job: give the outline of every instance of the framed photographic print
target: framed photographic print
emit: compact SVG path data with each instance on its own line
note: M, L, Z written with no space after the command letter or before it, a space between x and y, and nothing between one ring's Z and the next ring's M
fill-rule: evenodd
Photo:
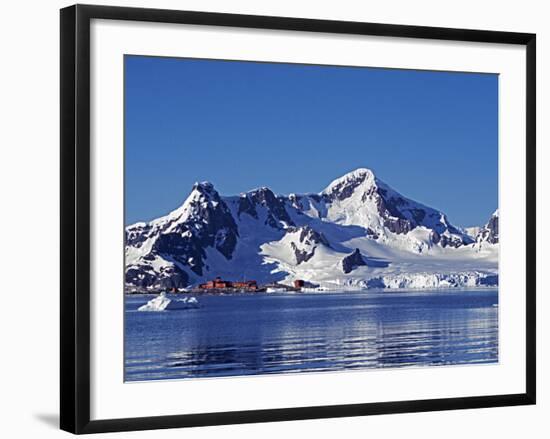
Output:
M535 404L535 40L534 34L165 10L76 5L61 10L61 429L84 433Z

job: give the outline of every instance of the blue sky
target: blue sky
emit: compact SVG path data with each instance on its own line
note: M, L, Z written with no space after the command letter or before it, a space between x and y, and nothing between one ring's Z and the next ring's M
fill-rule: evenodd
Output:
M168 213L184 201L195 181L211 181L222 195L232 195L261 186L267 186L279 194L319 192L334 179L358 167L369 167L381 179L404 195L445 212L453 224L460 226L481 225L498 206L498 75L244 62L125 56L125 148L126 224L149 220Z

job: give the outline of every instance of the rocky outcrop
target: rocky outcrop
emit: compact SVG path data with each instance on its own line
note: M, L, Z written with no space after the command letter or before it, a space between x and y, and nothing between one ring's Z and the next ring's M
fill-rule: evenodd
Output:
M302 226L300 227L291 227L287 229L287 233L291 236L296 236L298 239L293 239L290 243L291 249L293 250L296 262L297 265L310 260L315 254L318 245L323 245L327 247L331 247L325 236L308 226Z
M315 254L316 247L311 248L309 251L305 249L300 249L296 243L293 242L290 244L294 254L296 262L297 265L302 264L301 263L309 261Z
M367 265L360 252L359 249L355 249L355 251L351 254L342 259L342 269L345 274L349 273L359 266L363 266Z

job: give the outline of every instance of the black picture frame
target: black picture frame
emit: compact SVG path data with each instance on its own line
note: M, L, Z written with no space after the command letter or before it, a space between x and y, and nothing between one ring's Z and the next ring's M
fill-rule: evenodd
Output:
M61 261L61 275L60 424L62 429L76 434L276 421L446 410L535 404L536 398L536 267L535 177L536 139L536 38L535 34L352 22L307 19L103 6L75 5L60 10L61 157ZM90 413L90 126L90 23L91 19L122 20L316 32L494 43L521 45L526 46L526 153L527 157L526 240L526 358L525 393L501 395L308 407L115 419L90 420Z

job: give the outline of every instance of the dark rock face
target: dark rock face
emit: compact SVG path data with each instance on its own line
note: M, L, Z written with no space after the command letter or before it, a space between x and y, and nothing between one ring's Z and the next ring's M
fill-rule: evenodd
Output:
M258 219L258 215L256 206L262 206L266 208L268 213L266 224L274 228L283 228L283 224L279 224L279 221L283 222L287 225L291 226L295 225L285 208L285 197L278 197L268 188L263 187L242 195L239 200L238 214L240 218L241 213L247 213L255 219Z
M384 226L393 233L398 234L406 234L412 230L415 227L409 220L401 218L393 218L392 217L384 219Z
M408 202L401 197L387 197L387 191L379 187L372 195L376 202L380 216L384 219L384 226L388 228L391 232L398 234L406 234L421 224L427 214L423 209L417 208L408 209ZM408 211L409 215L405 215Z
M333 187L330 194L325 195L328 201L332 201L337 200L341 201L346 199L352 196L356 188L362 184L365 179L365 176L359 176L353 180L343 181Z
M362 256L359 249L355 249L355 251L349 255L342 259L342 266L343 272L347 274L354 270L356 267L367 265Z
M298 246L293 242L292 241L291 246L291 247L294 252L297 266L298 265L309 260L313 257L315 253L316 247L314 247L309 251L298 248Z

